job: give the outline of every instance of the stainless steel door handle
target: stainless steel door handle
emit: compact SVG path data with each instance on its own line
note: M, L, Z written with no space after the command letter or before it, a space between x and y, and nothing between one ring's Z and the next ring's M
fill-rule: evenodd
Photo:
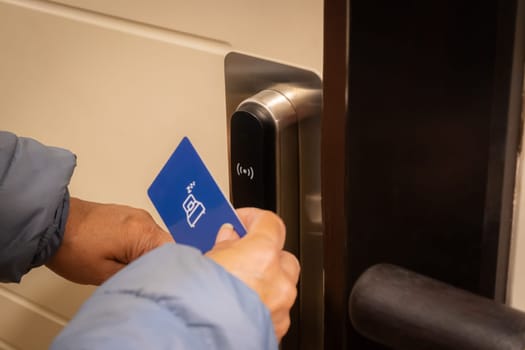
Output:
M236 53L230 53L225 60L226 99L229 146L231 197L234 207L254 206L274 211L283 218L287 228L285 248L295 254L299 258L302 268L299 289L298 301L292 310L292 325L282 344L282 350L302 349L321 349L323 345L323 256L320 183L320 126L322 93L320 78L315 73L302 69Z

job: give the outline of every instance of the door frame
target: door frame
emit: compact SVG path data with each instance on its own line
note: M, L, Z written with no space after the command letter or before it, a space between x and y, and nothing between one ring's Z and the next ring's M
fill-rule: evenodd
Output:
M348 246L352 243L348 219L351 170L348 166L350 157L355 156L349 139L352 117L349 113L349 103L352 99L349 83L351 78L350 43L352 37L351 26L351 0L326 0L324 6L324 58L323 81L323 105L321 159L324 236L325 304L325 349L345 349L349 347L348 336L352 331L347 310L348 297L354 281L348 277ZM516 165L519 153L519 142L523 122L520 117L525 40L525 0L500 0L498 4L498 25L496 45L498 54L494 67L493 96L489 130L490 136L483 220L479 293L505 303L508 272Z

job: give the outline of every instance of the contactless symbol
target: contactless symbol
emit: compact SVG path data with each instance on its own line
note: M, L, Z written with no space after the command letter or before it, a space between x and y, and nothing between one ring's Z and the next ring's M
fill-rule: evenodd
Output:
M188 225L192 228L194 228L201 217L205 214L206 210L202 202L198 201L192 193L191 193L196 184L194 180L193 182L189 184L186 188L188 195L182 204L182 207L185 212Z
M242 164L238 163L237 162L236 167L237 175L239 176L243 175L249 177L251 181L252 179L253 181L254 173L253 167L249 166L251 167L246 168L240 165Z

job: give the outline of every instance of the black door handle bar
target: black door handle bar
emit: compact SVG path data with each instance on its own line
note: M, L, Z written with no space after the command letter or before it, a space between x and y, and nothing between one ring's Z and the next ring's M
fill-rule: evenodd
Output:
M394 349L405 350L525 350L525 313L493 301L393 265L375 265L364 272L355 284L349 299L349 314L354 328L360 333L370 339Z

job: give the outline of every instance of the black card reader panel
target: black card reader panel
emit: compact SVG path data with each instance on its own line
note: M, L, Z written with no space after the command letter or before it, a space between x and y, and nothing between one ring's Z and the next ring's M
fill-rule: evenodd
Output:
M244 111L238 111L233 114L231 120L231 131L230 136L231 158L230 162L232 178L232 203L235 208L246 207L255 207L276 211L276 178L275 159L276 155L275 126L271 116L262 108L255 108L252 113Z

